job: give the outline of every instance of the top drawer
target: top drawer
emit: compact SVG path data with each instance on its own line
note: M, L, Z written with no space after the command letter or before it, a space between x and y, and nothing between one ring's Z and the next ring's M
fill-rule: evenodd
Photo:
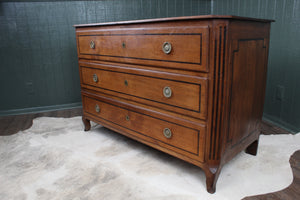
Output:
M103 29L100 27L96 27L89 30L77 28L77 32L78 54L79 58L103 60L107 61L120 62L139 64L171 68L181 68L186 70L207 71L208 37L208 27L202 27L186 26L188 27L183 27L133 28L119 28Z

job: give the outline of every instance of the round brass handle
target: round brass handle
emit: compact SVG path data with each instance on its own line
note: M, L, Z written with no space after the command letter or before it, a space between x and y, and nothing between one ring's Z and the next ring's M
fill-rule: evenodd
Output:
M97 74L93 74L93 80L96 84L98 82L98 78Z
M129 121L130 119L130 118L127 114L125 118L126 118L126 121Z
M172 89L169 87L167 86L163 88L163 94L166 98L170 98L172 95Z
M100 112L100 108L98 104L96 104L95 106L95 110L98 114Z
M95 43L92 39L92 41L90 41L90 47L91 49L95 49Z
M169 139L170 138L172 137L172 133L170 129L169 128L165 128L163 131L164 136Z
M172 48L172 47L171 43L167 42L164 42L163 46L162 44L162 49L165 54L169 54L171 52Z

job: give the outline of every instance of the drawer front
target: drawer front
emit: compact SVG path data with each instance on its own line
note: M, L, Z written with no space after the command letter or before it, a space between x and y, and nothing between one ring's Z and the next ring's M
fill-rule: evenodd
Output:
M133 70L127 71L120 68L112 68L94 64L81 64L80 70L81 72L82 83L84 86L88 86L95 90L99 90L101 92L115 92L115 95L127 95L129 98L134 97L137 101L160 107L169 110L192 116L199 117L204 119L206 116L206 97L207 89L206 91L207 80L196 77L183 79L183 75L173 76L169 74L165 74L161 75L159 72L155 73L148 72L144 70Z
M199 156L199 149L204 147L202 143L200 148L199 145L199 138L203 138L200 135L200 131L195 129L190 128L173 123L138 112L133 111L127 108L107 102L102 101L98 99L90 98L92 97L83 96L83 101L84 111L102 120L104 120L127 129L133 131L136 136L142 136L152 140L152 142L158 141L163 143L173 148L175 147L179 152L182 151L187 152L195 156ZM201 139L201 144L203 140Z
M207 71L208 35L208 27L203 28L195 27L197 28L187 27L182 28L174 27L170 27L168 28L156 28L144 30L132 29L121 29L103 30L95 28L95 29L88 32L80 33L77 36L78 48L78 54L80 58L96 59L108 61L112 61L132 63L147 65L146 64L164 67L181 68L200 71Z

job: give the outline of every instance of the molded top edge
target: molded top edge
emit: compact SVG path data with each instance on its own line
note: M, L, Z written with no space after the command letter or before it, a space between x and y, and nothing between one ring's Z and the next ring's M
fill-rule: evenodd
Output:
M146 19L138 20L122 21L112 22L98 23L84 24L72 25L75 27L84 27L97 26L116 25L130 24L147 23L159 22L174 21L194 20L198 20L217 19L229 19L233 20L252 21L263 22L267 23L276 21L275 20L265 19L254 18L244 17L229 15L200 15L198 16L194 16L174 17L166 18Z

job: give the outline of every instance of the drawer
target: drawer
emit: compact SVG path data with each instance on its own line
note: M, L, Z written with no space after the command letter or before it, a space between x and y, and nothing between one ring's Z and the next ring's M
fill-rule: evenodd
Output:
M149 105L156 106L167 110L205 119L206 115L207 87L207 80L204 78L180 75L136 69L125 69L121 67L111 67L98 64L84 63L80 63L80 68L82 84L85 87L103 92L108 93L123 97Z
M130 29L113 29L107 30L97 29L84 32L78 32L77 37L79 58L95 59L107 61L113 61L164 67L179 68L201 71L207 71L208 36L208 27L199 28L185 27L169 27L167 28Z
M196 129L191 128L157 118L147 114L143 114L142 112L137 112L130 109L126 108L121 105L114 105L113 103L101 100L101 98L94 98L88 97L83 95L83 106L86 113L91 115L105 122L108 122L120 127L124 128L128 130L134 135L157 144L158 142L164 144L160 146L163 146L174 149L178 152L187 152L195 156L199 156L199 152L203 153L203 143L204 141L203 136L200 136L200 131Z

